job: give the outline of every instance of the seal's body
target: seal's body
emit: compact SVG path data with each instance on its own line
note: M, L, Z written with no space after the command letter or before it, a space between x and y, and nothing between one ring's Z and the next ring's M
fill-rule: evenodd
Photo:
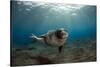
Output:
M37 36L33 35L30 37L34 40L32 41L36 41L47 44L47 45L59 47L59 52L61 52L62 48L62 47L64 44L68 36L68 33L63 29L65 28L60 28L60 29L48 31L48 32L40 37L35 37Z

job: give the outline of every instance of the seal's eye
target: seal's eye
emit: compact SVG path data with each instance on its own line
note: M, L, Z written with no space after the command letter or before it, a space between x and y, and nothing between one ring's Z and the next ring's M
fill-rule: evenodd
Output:
M55 34L58 38L62 38L62 30L57 30L55 33Z
M62 31L61 30L57 30L57 33L60 34L61 34Z

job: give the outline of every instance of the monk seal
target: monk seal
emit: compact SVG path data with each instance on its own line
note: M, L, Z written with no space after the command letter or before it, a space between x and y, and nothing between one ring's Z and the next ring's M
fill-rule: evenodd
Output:
M39 37L36 36L32 34L31 38L32 38L33 41L35 41L39 42L44 43L47 45L54 46L58 47L59 54L62 50L62 46L63 47L65 42L68 37L68 32L64 30L66 29L62 28L58 28L60 29L52 30L48 31L47 33L42 35Z

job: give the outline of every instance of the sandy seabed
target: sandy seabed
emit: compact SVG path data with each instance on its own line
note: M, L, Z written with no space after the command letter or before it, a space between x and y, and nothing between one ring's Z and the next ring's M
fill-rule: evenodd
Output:
M12 48L11 53L11 66L20 66L35 65L39 65L50 64L54 64L69 63L84 62L89 62L96 61L96 41L94 40L82 41L79 40L75 41L71 43L66 43L64 47L62 52L60 53L59 54L58 49L57 47L45 46L38 43L31 44L31 46L26 48ZM66 46L69 44L70 45L72 46Z

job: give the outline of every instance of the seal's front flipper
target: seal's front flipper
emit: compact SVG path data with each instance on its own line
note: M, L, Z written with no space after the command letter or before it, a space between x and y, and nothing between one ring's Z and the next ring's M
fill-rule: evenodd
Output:
M58 49L59 53L63 52L62 51L63 46L62 46L58 47Z

